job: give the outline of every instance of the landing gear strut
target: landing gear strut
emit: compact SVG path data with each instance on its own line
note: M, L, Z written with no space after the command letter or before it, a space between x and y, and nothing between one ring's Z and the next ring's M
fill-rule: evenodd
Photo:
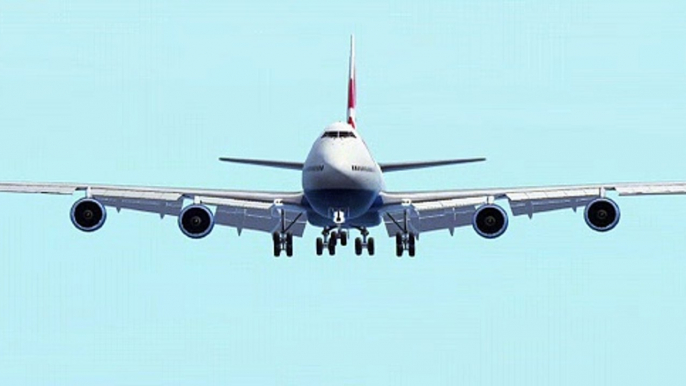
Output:
M370 256L374 255L375 250L374 237L368 237L369 233L365 227L360 228L362 238L358 236L355 240L355 254L359 257L362 253L363 249L367 250Z
M282 251L285 251L287 257L292 257L293 253L293 234L289 231L291 227L295 224L302 215L302 213L298 214L295 219L288 224L286 224L285 211L280 210L281 219L281 223L280 230L275 232L272 234L273 248L273 252L275 257L279 257Z
M387 215L394 223L398 228L400 232L397 232L395 237L396 241L396 257L402 257L404 251L408 251L408 255L411 257L415 256L416 249L415 245L418 237L416 234L409 231L408 220L408 213L405 209L403 217L402 223L398 222L389 212Z

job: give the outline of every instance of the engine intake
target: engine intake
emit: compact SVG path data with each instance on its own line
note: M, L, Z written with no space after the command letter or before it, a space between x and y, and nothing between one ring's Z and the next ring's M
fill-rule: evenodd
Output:
M83 198L75 203L72 207L70 214L71 220L75 227L80 230L86 232L90 232L98 230L104 225L106 218L106 211L104 206L97 200L90 198Z
M587 204L584 215L587 225L592 229L601 232L612 230L618 223L620 218L620 210L616 203L612 200L605 198L598 198Z
M211 211L206 206L198 204L194 204L189 206L188 206L181 211L178 221L181 231L187 236L191 238L197 239L205 237L212 231L214 224L214 217Z
M499 237L506 231L508 224L508 218L507 214L500 206L492 204L487 204L477 209L472 218L473 229L482 237L491 239Z

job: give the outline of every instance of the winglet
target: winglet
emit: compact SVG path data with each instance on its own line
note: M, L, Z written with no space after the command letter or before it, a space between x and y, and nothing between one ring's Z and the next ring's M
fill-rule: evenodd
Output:
M354 35L351 35L350 57L349 66L348 93L347 116L347 123L351 125L354 128L356 128L355 114L356 98L356 92L355 69L355 54Z

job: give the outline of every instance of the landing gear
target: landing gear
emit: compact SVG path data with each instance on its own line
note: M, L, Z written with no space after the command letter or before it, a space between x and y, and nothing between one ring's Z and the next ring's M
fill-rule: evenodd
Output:
M326 248L331 256L335 255L337 242L338 238L344 233L339 234L339 233L335 231L331 231L332 228L325 228L322 232L322 236L316 239L316 252L318 256L322 255L325 248Z
M407 251L410 257L414 257L416 252L416 243L417 235L409 231L408 211L404 210L402 223L398 222L389 212L387 215L399 229L395 236L396 252L396 257L402 257L404 251Z
M293 233L288 230L295 224L302 215L302 213L298 214L293 221L288 224L286 223L285 212L286 211L280 210L281 222L280 230L275 232L272 235L274 257L279 257L282 251L285 251L287 257L293 257Z
M375 250L374 237L368 237L369 233L367 229L363 227L364 228L360 228L362 237L357 237L355 240L355 254L359 257L362 253L363 249L366 249L370 256L374 255Z
M329 255L333 256L336 252L336 247L339 240L341 246L347 246L349 236L347 230L338 230L340 231L332 230L334 227L325 228L322 232L322 236L316 239L316 252L319 257L324 253L324 249L328 250Z
M346 231L341 231L338 235L338 236L340 239L341 246L347 246L348 238L348 232Z
M398 232L396 235L396 257L402 257L404 251L408 251L408 255L411 257L415 256L416 249L415 245L416 241L416 235L413 233L405 233Z
M279 257L282 251L285 251L287 257L292 257L293 253L293 234L289 232L283 233L279 232L275 232L272 234L273 244L274 256Z

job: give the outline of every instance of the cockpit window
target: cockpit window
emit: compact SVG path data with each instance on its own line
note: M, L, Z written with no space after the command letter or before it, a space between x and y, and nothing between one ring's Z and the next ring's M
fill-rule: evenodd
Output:
M356 138L356 136L353 132L347 131L327 131L326 133L325 131L321 138Z

